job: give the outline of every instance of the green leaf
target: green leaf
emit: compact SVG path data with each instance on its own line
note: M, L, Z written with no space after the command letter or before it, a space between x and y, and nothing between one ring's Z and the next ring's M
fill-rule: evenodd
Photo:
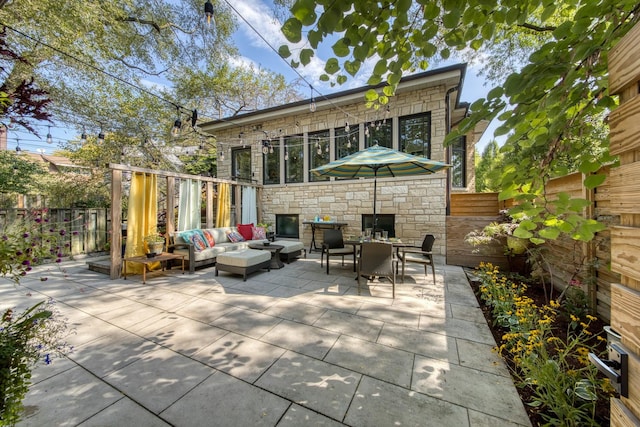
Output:
M351 75L351 76L355 76L359 70L361 66L361 62L357 60L353 61L345 61L344 66L345 71Z
M396 89L397 85L388 85L384 87L383 87L382 91L387 97L391 97L394 96L395 92L395 87Z
M531 232L521 228L522 224L520 224L520 226L513 231L513 235L516 237L523 239L528 239L532 237L533 235Z
M430 21L436 19L440 14L440 9L437 2L432 2L430 1L423 5L424 12L424 16L423 14L425 20Z
M293 43L297 43L301 41L301 37L302 25L300 21L293 17L287 20L283 25L281 30L283 34L289 42Z
M326 62L324 70L328 74L335 74L340 68L338 61L336 58L331 58Z
M560 234L560 230L556 228L551 227L548 227L544 228L539 231L539 235L545 239L552 240L554 240L558 238Z
M595 174L587 177L584 181L584 186L588 189L593 189L601 185L605 181L607 176L604 174Z
M329 81L330 79L330 77L326 74L322 74L319 76L319 80L325 82Z
M309 26L313 24L317 18L315 11L315 2L312 0L297 0L290 9L293 16L298 20L305 26Z
M379 96L376 90L372 89L369 89L365 94L365 100L368 101L373 101L377 100Z
M336 80L337 83L341 85L347 82L347 77L344 75L339 75Z
M339 39L332 47L334 54L338 57L344 57L349 55L350 53L350 49L348 45L346 45L344 39Z
M290 55L291 57L291 53L288 46L286 45L281 45L278 50L279 55L283 58L288 58Z
M310 30L307 34L307 38L311 47L314 49L317 49L319 45L323 38L322 33L318 31L314 30Z
M376 64L374 67L373 72L374 73L378 75L382 75L386 73L387 69L387 60L383 59L380 59Z
M457 27L460 20L460 14L459 10L453 10L443 16L443 21L442 21L445 28L455 28Z
M300 61L304 67L310 63L311 59L314 55L314 49L310 49L306 48L308 49L303 49L300 53Z

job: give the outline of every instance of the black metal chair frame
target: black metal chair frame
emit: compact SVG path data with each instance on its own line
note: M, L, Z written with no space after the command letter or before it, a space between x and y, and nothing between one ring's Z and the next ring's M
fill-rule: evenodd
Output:
M327 258L326 267L327 274L329 274L329 261L331 256L340 256L342 259L342 266L344 266L344 259L345 255L353 255L353 271L356 272L356 251L355 247L345 247L343 238L342 231L337 229L329 229L324 230L321 257L321 267L322 267L325 254Z
M425 273L425 278L427 275L427 266L431 264L434 286L436 282L435 270L432 251L433 245L435 241L435 236L431 234L426 234L421 247L401 247L398 254L399 260L402 264L402 280L404 283L405 267L405 263L418 263L424 265ZM407 257L408 253L415 256L411 256Z

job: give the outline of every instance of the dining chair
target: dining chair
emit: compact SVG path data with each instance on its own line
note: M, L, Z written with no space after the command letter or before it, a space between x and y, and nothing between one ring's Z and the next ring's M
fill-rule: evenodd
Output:
M421 247L401 247L398 254L399 260L402 264L402 280L404 283L405 267L406 263L416 263L424 265L425 279L427 275L427 266L431 265L434 285L436 284L435 269L433 259L432 250L435 240L435 236L431 234L426 234Z
M358 279L358 294L360 294L360 282L362 276L373 277L371 276L388 277L392 284L392 297L395 298L396 261L394 254L394 248L391 243L379 242L362 242L358 264L357 281Z
M342 259L342 266L344 266L344 259L345 255L353 255L353 271L356 271L356 251L355 247L350 245L346 246L345 247L343 238L342 231L337 229L329 229L325 230L324 229L321 258L321 268L323 265L323 259L326 254L326 266L327 274L329 274L329 260L331 256L340 256Z

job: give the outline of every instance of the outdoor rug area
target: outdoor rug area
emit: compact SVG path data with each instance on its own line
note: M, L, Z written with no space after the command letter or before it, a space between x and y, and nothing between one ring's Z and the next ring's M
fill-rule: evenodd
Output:
M396 289L396 298L392 300L390 281L376 279L363 285L360 296L351 263L332 260L331 276L321 267L317 253L279 269L251 274L245 283L241 277L223 272L215 278L214 268L198 270L192 276L177 269L148 273L145 286L140 275L114 280L88 269L85 260L35 268L17 288L7 284L0 288L0 309L14 306L21 310L50 297L74 331L67 339L74 347L68 357L37 368L25 402L26 412L20 426L172 426L255 426L345 425L360 426L526 426L531 425L504 362L492 350L494 341L463 270L436 259L436 286L419 265Z

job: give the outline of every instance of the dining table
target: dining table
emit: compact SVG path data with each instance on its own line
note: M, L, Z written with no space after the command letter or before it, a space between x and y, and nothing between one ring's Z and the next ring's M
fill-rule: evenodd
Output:
M352 245L356 249L364 243L369 242L374 242L391 243L396 250L396 258L400 259L399 258L399 252L401 248L406 247L411 247L415 245L406 243L397 238L379 239L363 237L359 237L357 238L347 238L342 242L346 245ZM396 275L398 272L398 265L396 262Z

